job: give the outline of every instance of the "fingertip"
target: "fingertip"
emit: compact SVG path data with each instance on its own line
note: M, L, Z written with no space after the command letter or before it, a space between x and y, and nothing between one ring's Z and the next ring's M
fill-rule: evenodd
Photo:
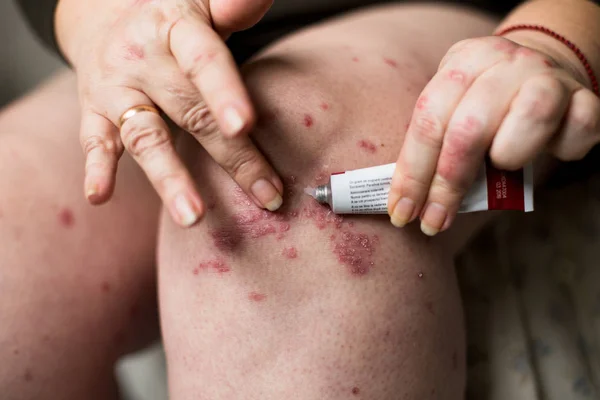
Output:
M173 200L169 208L173 220L179 225L184 228L189 228L197 224L202 219L205 214L205 206L198 194L187 193L179 193Z

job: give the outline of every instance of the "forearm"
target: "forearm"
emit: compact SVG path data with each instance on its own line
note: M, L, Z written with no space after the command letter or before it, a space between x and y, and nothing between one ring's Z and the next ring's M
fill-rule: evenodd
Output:
M600 6L595 2L587 0L533 0L524 3L505 18L496 30L500 31L512 25L525 24L535 24L544 26L562 35L577 45L588 60L596 76L600 78ZM590 88L590 79L582 64L568 47L559 41L541 32L530 30L520 30L509 33L503 36L520 43L541 50L554 57L565 67L575 74L579 81Z

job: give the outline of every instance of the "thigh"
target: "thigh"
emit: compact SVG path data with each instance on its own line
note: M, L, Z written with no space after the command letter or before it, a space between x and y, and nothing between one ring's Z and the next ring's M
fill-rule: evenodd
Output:
M142 175L130 159L122 159L114 201L102 207L95 208L86 203L83 192L83 156L78 142L79 114L75 79L72 73L65 73L28 96L10 105L0 113L0 257L0 374L0 389L2 400L43 399L108 399L116 393L112 380L112 365L120 355L156 336L156 322L154 254L159 202Z
M261 118L253 138L287 182L284 210L274 214L256 210L207 155L186 136L179 144L203 192L210 194L211 210L200 225L190 230L180 230L163 216L159 244L159 274L163 331L168 358L171 394L174 399L336 399L353 398L386 399L460 399L464 388L464 334L459 295L447 239L427 239L413 227L396 231L385 217L337 217L302 194L303 187L320 183L332 172L395 161L416 99L447 49L462 38L490 33L494 22L466 11L439 7L393 6L357 13L313 27L278 42L244 67L244 74ZM459 227L456 236L467 234Z

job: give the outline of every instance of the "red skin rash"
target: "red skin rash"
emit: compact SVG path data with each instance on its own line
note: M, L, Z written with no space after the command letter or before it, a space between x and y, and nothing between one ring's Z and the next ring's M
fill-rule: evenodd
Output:
M373 154L377 152L377 147L375 144L368 140L361 140L357 142L358 147L369 153Z
M309 128L313 126L314 125L314 121L312 116L308 114L306 114L305 113L303 122L305 127Z
M324 111L326 111L331 107L326 103L324 102L320 104L320 108Z
M385 58L384 56L384 62L388 65L394 68L396 68L398 67L398 63L394 60L389 58Z
M544 60L544 64L548 67L552 68L554 66L552 62L548 60ZM1 213L0 216L1 218Z
M319 204L313 200L309 200L301 209L291 209L287 208L282 211L273 213L256 208L246 195L240 190L234 191L233 199L236 204L242 206L240 211L227 219L224 225L210 232L214 245L221 253L229 254L238 250L240 246L271 235L276 239L281 240L292 230L295 220L311 221L320 230L333 229L339 233L330 236L330 249L339 262L346 267L352 276L362 276L368 273L374 265L373 256L375 249L379 243L378 235L367 235L356 230L353 222L345 223L343 217L334 213L327 207ZM216 270L220 272L230 272L228 265L222 268L213 264L204 263L192 270L193 274L197 275L204 269ZM288 259L294 259L298 257L297 247L291 246L282 250L282 256ZM294 190L297 182L296 177L292 176L284 179L286 190ZM324 172L317 179L327 180L330 174Z
M467 80L465 73L461 71L457 70L451 70L447 75L449 79L456 82L461 84L465 84Z
M125 59L132 61L136 61L145 59L145 54L144 50L141 46L137 45L127 45L125 49Z
M298 253L296 248L294 247L286 247L288 248L284 248L282 253L286 258L291 259L295 259L298 257Z
M250 294L249 292L248 298L252 301L256 302L260 302L264 301L267 297L267 295L255 292L251 292Z
M201 270L219 273L222 274L231 272L231 268L221 259L214 259L204 262L200 263L196 270L194 268L194 274L198 274ZM195 272L197 269L198 273Z
M367 274L374 266L373 255L375 247L378 243L375 237L370 237L365 234L351 232L350 230L345 230L337 240L333 239L333 252L336 256L339 262L347 266L351 274L355 276L362 276Z
M358 63L360 61L358 57L354 57L353 56L352 61Z
M424 110L427 104L428 100L427 96L423 95L418 100L416 104L416 109L419 110Z
M71 210L66 208L60 211L58 215L59 222L63 227L68 228L72 227L74 224L74 216Z
M360 394L360 389L358 387L354 387L352 390L352 394L355 395L356 395Z

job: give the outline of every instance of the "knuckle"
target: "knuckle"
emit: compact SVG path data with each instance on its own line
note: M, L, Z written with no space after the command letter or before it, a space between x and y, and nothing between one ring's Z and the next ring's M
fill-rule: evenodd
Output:
M163 149L166 147L171 146L171 138L167 131L161 127L139 126L131 126L128 128L123 130L122 136L126 147L130 154L135 157L138 158L144 157L150 153Z
M468 158L479 152L483 143L484 134L483 129L483 125L476 119L472 117L467 117L465 120L453 125L449 127L448 132L445 138L444 149L445 156L459 161L462 159Z
M458 198L462 196L466 190L467 184L460 183L451 181L446 178L437 172L433 180L432 187L437 193L441 193L446 195L453 199Z
M211 136L217 133L219 129L217 124L209 109L203 104L191 106L184 114L181 119L181 127L196 137L204 137Z
M83 150L85 154L88 154L95 150L101 150L109 152L113 152L117 151L119 147L117 143L113 140L102 136L96 135L91 135L89 136L83 136L81 139L81 145Z
M572 111L572 120L577 130L582 132L585 134L596 135L600 134L600 106L597 104L595 108L592 104L591 106L587 106L573 107L571 113Z
M428 191L429 186L430 182L427 181L422 178L417 176L413 174L409 171L404 171L401 178L399 185L399 189L403 192L405 192L409 195L415 193L424 193L423 196L425 196Z
M237 180L243 176L251 173L251 171L256 171L261 162L260 157L255 150L245 148L233 152L221 163L222 167L229 173L231 177Z
M564 92L564 88L558 80L548 77L540 77L523 84L521 100L517 106L517 111L525 118L536 121L548 121L555 118Z
M419 113L415 118L413 126L413 133L415 140L422 144L431 148L439 149L441 147L444 133L443 124L439 117L431 113Z

